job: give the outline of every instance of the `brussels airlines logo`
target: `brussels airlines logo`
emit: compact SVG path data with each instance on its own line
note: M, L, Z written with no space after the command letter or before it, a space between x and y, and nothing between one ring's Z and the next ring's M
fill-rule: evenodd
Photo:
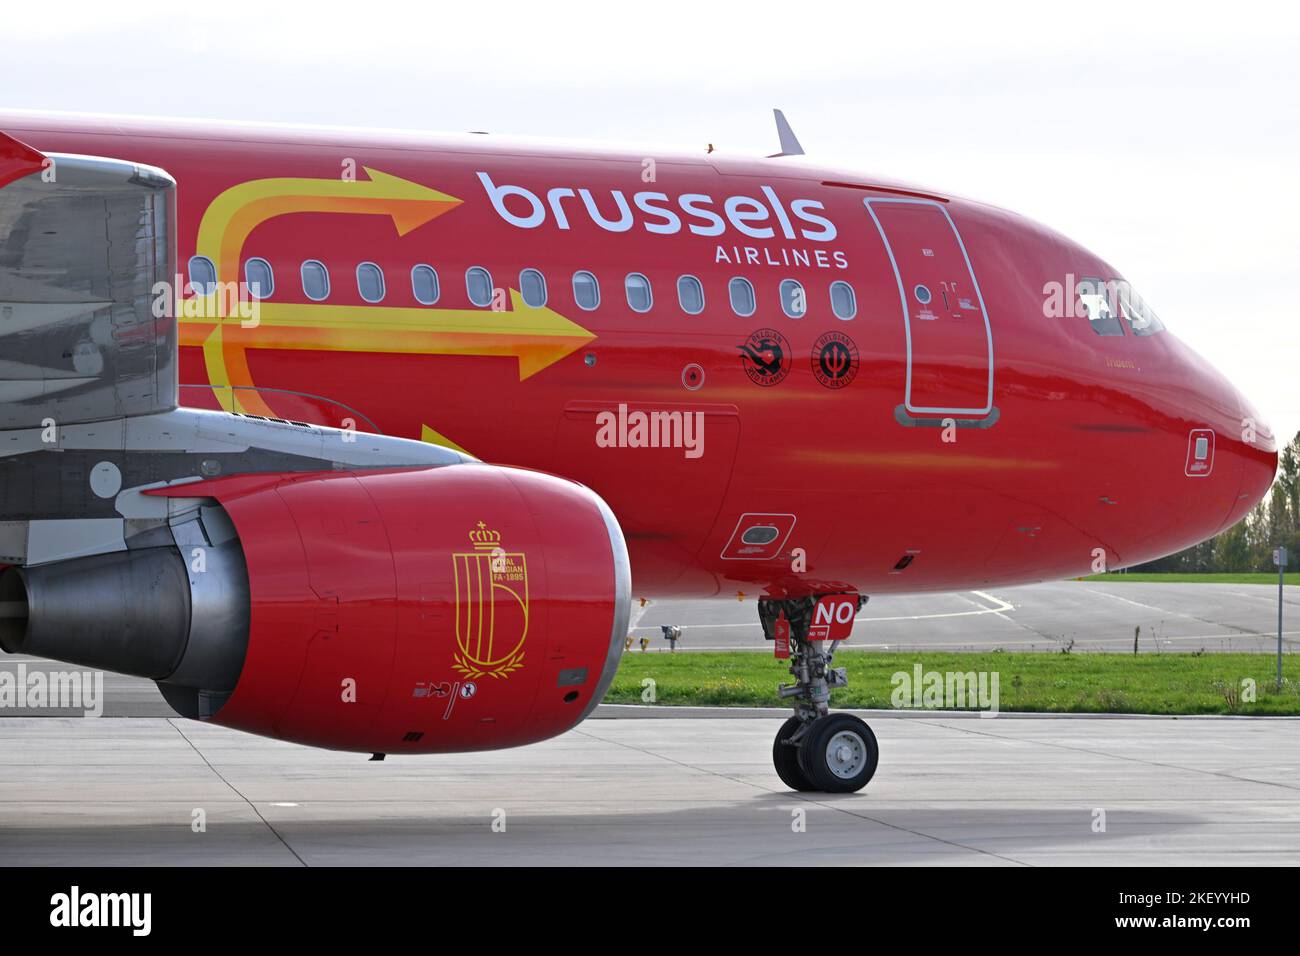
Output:
M529 229L540 227L550 219L560 230L571 230L571 218L583 215L604 231L616 233L628 233L639 223L648 234L675 235L685 230L702 237L722 237L730 227L748 238L760 240L776 239L778 231L785 239L830 242L838 236L834 223L816 211L825 211L820 200L796 199L784 203L769 185L758 186L763 198L739 195L724 197L720 202L708 194L688 193L671 197L662 191L639 191L629 198L622 190L612 189L598 200L588 188L557 187L548 189L543 197L521 186L494 183L487 172L476 173L498 215L513 226ZM609 218L600 206L612 207L614 218Z

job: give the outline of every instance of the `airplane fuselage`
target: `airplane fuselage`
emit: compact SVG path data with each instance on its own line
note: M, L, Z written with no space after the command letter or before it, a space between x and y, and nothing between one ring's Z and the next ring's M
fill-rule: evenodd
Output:
M1143 562L1197 542L1238 521L1272 480L1275 449L1260 416L1212 366L1143 312L1089 300L1122 272L1048 228L989 205L797 160L660 155L413 134L282 129L10 114L0 126L41 151L128 158L163 168L178 180L179 269L193 301L209 279L257 286L257 321L180 308L182 403L438 441L486 460L552 472L587 484L608 502L626 534L637 596L950 590L1057 578Z

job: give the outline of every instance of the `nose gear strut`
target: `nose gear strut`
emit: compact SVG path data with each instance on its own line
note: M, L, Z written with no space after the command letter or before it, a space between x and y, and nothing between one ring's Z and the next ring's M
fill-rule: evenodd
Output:
M853 715L829 712L830 690L847 686L846 668L832 666L835 653L847 631L845 617L851 604L852 617L867 603L867 596L846 592L792 598L760 598L757 606L766 639L784 642L787 630L792 684L778 684L778 697L792 701L795 713L780 727L773 746L773 764L783 782L798 791L856 792L872 778L878 764L878 744L868 724Z

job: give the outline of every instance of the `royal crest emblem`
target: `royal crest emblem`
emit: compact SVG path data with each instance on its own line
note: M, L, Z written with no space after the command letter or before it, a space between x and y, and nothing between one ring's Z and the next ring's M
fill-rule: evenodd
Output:
M504 678L522 666L529 623L528 581L525 554L504 551L499 533L480 521L468 534L473 551L452 554L456 598L455 627L457 650L453 656L453 669L472 680L484 677Z

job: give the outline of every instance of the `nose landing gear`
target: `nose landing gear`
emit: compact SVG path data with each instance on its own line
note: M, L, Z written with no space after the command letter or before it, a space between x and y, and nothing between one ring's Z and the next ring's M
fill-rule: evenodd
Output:
M847 685L846 669L830 666L841 638L835 628L835 617L851 628L852 616L867 602L864 596L842 594L800 598L763 598L759 600L760 617L766 638L783 642L788 631L790 670L795 683L778 685L778 696L793 701L795 714L784 722L773 743L773 763L780 779L793 790L840 793L857 792L869 782L878 766L879 752L875 736L867 724L853 715L829 712L830 690ZM855 602L850 614L844 604ZM839 629L847 637L847 628Z

